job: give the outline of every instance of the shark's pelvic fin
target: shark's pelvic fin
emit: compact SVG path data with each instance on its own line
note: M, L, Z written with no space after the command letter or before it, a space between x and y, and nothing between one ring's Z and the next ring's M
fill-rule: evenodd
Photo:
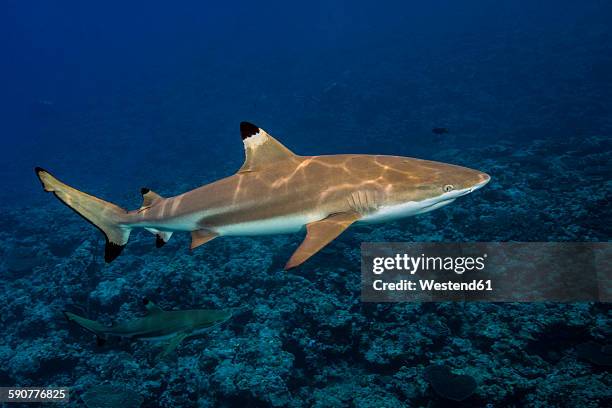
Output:
M106 239L105 254L105 261L110 262L120 255L125 245L128 241L131 229L122 225L127 216L127 212L118 206L78 190L65 184L40 167L36 167L35 171L42 184L45 191L53 193L58 199L99 229L104 234Z
M307 235L302 243L291 257L285 266L285 270L295 267L301 264L320 250L339 235L347 228L362 216L356 212L345 212L341 213L333 214L322 220L311 223L307 225Z
M296 155L262 129L248 122L240 122L240 129L241 135L244 145L246 158L243 166L239 169L238 173L256 171L272 163L290 158Z
M165 348L159 355L158 357L161 359L168 357L170 353L172 353L185 338L189 335L185 333L180 333L170 339Z
M163 312L163 309L147 298L143 298L143 304L144 304L149 314L159 313Z
M192 234L192 241L190 247L191 251L192 250L204 244L217 237L219 235L212 231L203 229L201 230L192 231L191 236Z

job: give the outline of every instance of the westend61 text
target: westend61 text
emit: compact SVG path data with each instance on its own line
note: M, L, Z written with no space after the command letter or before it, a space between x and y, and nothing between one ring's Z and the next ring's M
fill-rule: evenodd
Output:
M474 280L470 282L456 282L450 281L444 282L440 282L433 280L418 280L418 286L417 282L404 279L396 282L385 282L381 280L375 280L373 283L373 289L377 291L414 291L418 290L425 291L493 291L491 280Z

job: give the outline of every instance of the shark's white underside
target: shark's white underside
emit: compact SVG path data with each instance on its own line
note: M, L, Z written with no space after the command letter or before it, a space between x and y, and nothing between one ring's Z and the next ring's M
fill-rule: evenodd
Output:
M264 219L243 223L225 225L215 228L214 232L221 236L247 236L294 233L303 229L305 225L326 218L329 214L314 211ZM458 197L468 194L480 186L473 188L448 192L444 193L439 196L419 201L412 201L390 206L383 206L372 212L365 215L356 224L383 223L429 212L451 203ZM169 220L153 225L146 226L163 231L191 231L200 229L200 221L210 214L210 210L200 213L196 213L186 216Z
M193 330L179 331L174 332L164 335L153 337L140 337L139 340L150 342L160 342L169 340L175 337L180 334L184 334L189 337L198 336L205 334L209 332L216 327L224 322L219 322L210 326L198 328Z

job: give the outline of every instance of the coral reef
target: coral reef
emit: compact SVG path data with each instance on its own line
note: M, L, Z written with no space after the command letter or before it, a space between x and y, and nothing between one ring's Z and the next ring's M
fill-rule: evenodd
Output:
M441 365L432 365L425 368L424 372L426 380L431 384L435 392L440 396L446 399L456 401L463 401L472 395L477 388L477 384L473 377L469 375L453 373L449 367Z
M609 240L611 187L601 166L612 157L609 138L595 138L558 141L535 140L520 149L506 142L463 150L462 159L494 176L488 187L443 209L425 215L385 225L351 229L299 269L289 272L282 271L284 260L301 239L300 235L217 239L190 253L187 234L175 234L166 246L156 250L153 236L145 232L135 234L122 256L109 266L102 261L102 237L53 199L38 207L3 209L0 215L2 245L0 316L3 341L0 347L0 382L4 385L55 385L72 387L72 406L79 406L81 398L91 407L92 392L111 394L98 386L137 393L144 407L201 406L375 407L442 406L450 398L468 406L603 406L612 402L608 347L612 311L604 304L496 304L456 303L416 304L372 304L360 302L359 245L361 241L476 240ZM60 311L70 308L99 321L126 320L143 313L138 301L144 297L154 298L162 308L237 308L231 321L179 346L169 360L155 359L161 347L152 343L117 341L98 347L93 336L65 322ZM454 162L454 150L440 150L434 159ZM450 385L458 377L466 389L452 394ZM445 367L434 375L431 367Z
M137 408L141 406L143 399L136 391L123 387L106 384L93 386L80 396L87 408L114 408L118 407L125 408Z

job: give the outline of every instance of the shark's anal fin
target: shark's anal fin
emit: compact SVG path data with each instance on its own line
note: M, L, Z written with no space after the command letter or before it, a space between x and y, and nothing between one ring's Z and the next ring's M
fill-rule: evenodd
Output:
M156 248L160 248L164 246L166 244L167 240L166 238L165 240L162 234L156 234ZM172 234L167 234L170 235ZM169 236L168 237L169 239Z
M159 313L163 312L163 309L147 298L143 298L143 304L144 304L146 308L148 313L151 314Z
M159 359L163 359L169 356L178 346L187 336L188 338L188 334L184 333L180 333L170 339L165 348L159 355Z
M290 158L296 155L262 129L248 122L240 122L240 128L241 136L244 144L245 152L245 162L238 172L240 173L256 171L272 163Z
M148 231L156 235L156 247L159 248L163 247L168 241L174 232L170 231L162 231L152 228L144 228Z
M219 235L212 231L203 229L201 230L192 231L191 236L192 234L192 241L190 247L191 251L192 250L204 244L217 237Z
M320 250L339 235L347 228L362 216L356 212L345 212L341 213L333 214L322 220L311 223L307 225L307 235L302 243L291 257L285 266L285 270L295 267L301 264Z

